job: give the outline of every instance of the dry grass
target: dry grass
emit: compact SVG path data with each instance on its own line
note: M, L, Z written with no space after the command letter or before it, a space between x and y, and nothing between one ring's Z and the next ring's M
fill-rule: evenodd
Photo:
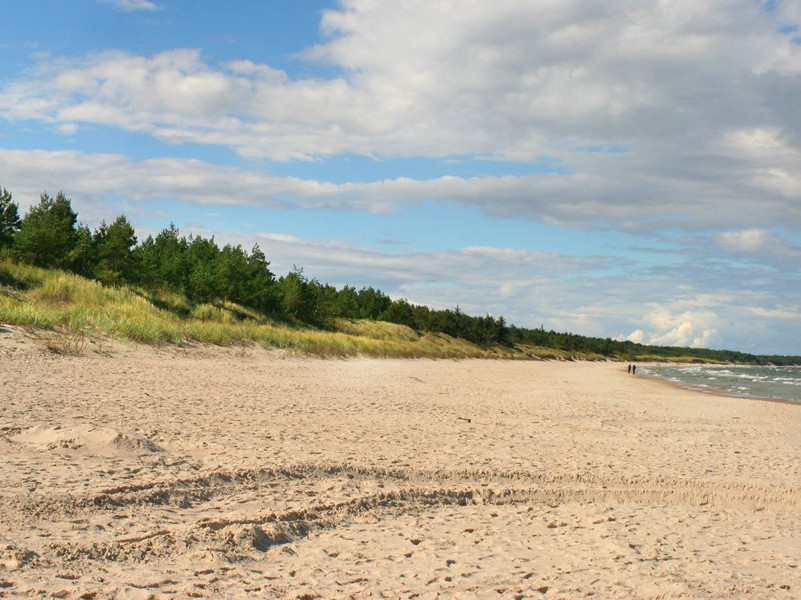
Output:
M77 332L52 330L43 332L44 347L55 354L77 356L83 354L87 341L87 337L84 331Z

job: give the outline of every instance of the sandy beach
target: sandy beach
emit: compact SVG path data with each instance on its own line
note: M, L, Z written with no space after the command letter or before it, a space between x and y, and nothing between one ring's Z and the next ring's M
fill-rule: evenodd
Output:
M155 349L131 346L90 347L80 356L54 356L19 334L5 330L0 345L0 597L51 596L62 598L276 597L497 598L610 598L801 597L801 406L700 394L627 374L625 365L610 363L396 360L315 360L256 349Z

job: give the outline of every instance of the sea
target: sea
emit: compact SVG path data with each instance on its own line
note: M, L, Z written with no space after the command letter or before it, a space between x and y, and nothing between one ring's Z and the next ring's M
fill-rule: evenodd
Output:
M688 366L658 366L638 367L638 373L665 379L686 388L713 393L741 397L782 400L801 404L801 368L794 367L735 366L686 365Z

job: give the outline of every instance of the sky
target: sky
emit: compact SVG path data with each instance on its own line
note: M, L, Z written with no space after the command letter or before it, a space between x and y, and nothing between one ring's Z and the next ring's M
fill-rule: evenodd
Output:
M0 180L24 212L44 192L65 191L83 222L93 227L124 212L142 238L174 223L182 231L249 248L258 243L279 276L297 265L309 276L336 285L376 286L393 297L438 308L458 307L470 314L502 315L515 324L653 344L735 349L755 353L801 354L801 2L795 0L395 0L33 0L0 3Z

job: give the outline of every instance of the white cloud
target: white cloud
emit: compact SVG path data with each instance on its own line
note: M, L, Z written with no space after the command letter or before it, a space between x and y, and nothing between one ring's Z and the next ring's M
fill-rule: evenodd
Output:
M624 338L635 343L643 343L645 336L645 332L641 329L636 329L627 336Z
M114 5L118 10L126 12L141 10L146 10L148 11L157 10L161 8L160 6L149 0L101 0L101 2Z
M649 283L663 296L656 301L647 302L638 310L636 320L643 326L631 332L625 339L646 344L703 348L725 348L758 353L792 353L798 345L792 340L798 337L799 308L781 303L785 293L777 289L773 293L759 292L742 288L735 283L723 293L704 293L699 289L702 282L685 292L671 293L670 286L660 286L657 279ZM762 302L765 306L754 306L754 301ZM772 342L767 346L764 341L770 338Z
M489 193L464 194L459 200L505 216L539 216L566 223L588 219L630 229L652 226L708 227L718 218L724 227L744 227L747 214L758 213L761 226L774 226L789 217L789 227L801 227L797 214L801 198L801 120L792 99L801 96L801 47L777 30L793 15L786 3L771 13L750 2L678 0L669 3L633 1L587 3L571 0L522 3L517 0L447 2L426 0L378 3L344 0L338 9L324 12L322 26L328 40L304 54L340 69L339 77L295 79L275 68L242 59L218 66L205 63L198 50L178 49L146 57L108 51L76 59L44 59L37 68L5 86L0 94L0 114L11 119L35 119L55 123L96 123L149 134L170 143L227 144L245 156L283 160L353 153L377 157L474 155L530 161L549 155L573 176L540 178L524 197L516 187L520 179L494 183Z
M452 176L421 180L403 177L378 181L333 183L292 177L277 177L255 169L250 170L187 159L159 158L137 161L119 154L90 154L77 151L11 150L0 149L0 171L5 186L14 191L23 203L31 202L43 190L64 189L84 203L100 202L104 197L122 195L134 200L175 199L199 204L252 205L271 207L346 208L386 214L405 204L426 200L442 201L451 200L470 206L484 206L489 213L503 217L519 216L576 227L617 227L646 230L680 224L690 218L697 226L714 227L748 222L767 226L778 220L785 225L801 227L801 202L783 208L781 204L765 202L761 211L755 215L747 205L727 207L727 202L702 204L688 199L666 204L655 201L629 202L629 187L643 182L635 176L619 185L621 193L602 198L604 184L586 176L550 174L541 175L461 178ZM717 242L725 245L730 238L724 234Z
M750 229L734 232L725 232L715 236L719 245L726 250L738 252L759 252L774 245L777 240L776 235L767 230L761 229Z
M718 332L715 325L720 318L716 312L685 312L678 314L673 314L662 308L646 315L645 320L652 329L647 342L651 344L673 346L686 346L698 348L714 347L719 340L716 339Z
M773 231L759 228L753 228L744 230L723 232L715 236L715 241L720 248L728 252L759 257L770 257L797 263L801 258L801 247L793 245Z
M752 313L761 317L767 317L773 319L777 319L792 320L797 322L801 321L801 307L789 307L781 305L773 309L769 309L762 307L751 307L750 309Z
M626 336L619 336L618 339L624 339L637 343L667 346L678 346L698 348L718 348L725 345L719 335L717 327L722 321L721 315L737 311L737 307L731 305L719 307L714 311L687 311L675 310L680 306L687 306L688 300L674 300L662 305L654 303L640 318L640 322L646 327L636 329ZM704 304L701 297L689 299L689 304ZM737 335L732 330L728 335Z

